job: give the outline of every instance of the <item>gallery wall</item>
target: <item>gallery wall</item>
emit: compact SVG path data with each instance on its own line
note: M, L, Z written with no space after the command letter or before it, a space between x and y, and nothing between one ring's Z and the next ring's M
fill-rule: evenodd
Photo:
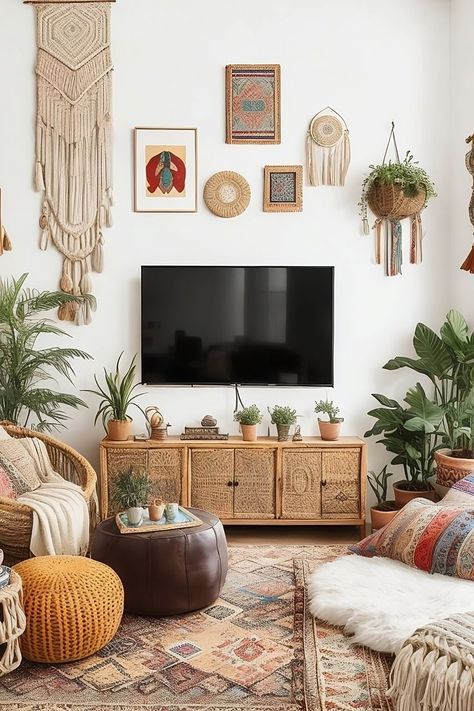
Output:
M449 3L444 0L298 0L290 6L283 0L242 0L238 6L213 0L163 3L152 0L120 0L111 7L113 20L115 180L114 226L105 233L105 271L92 277L99 308L90 327L66 326L77 346L89 352L95 360L77 363L77 388L91 388L93 373L112 366L121 350L130 356L139 351L139 276L141 264L189 264L336 265L335 389L326 393L341 405L345 434L362 435L369 423L370 392L401 396L411 380L410 374L382 372L381 366L391 356L409 351L413 327L419 319L436 327L449 304L445 267L449 261L449 138ZM38 247L39 196L32 189L35 97L35 38L33 9L17 0L0 0L0 184L4 192L4 219L14 243L14 251L0 258L1 277L29 272L31 287L57 288L61 257L54 251L41 252ZM400 150L411 149L436 182L439 195L423 216L426 234L423 265L404 264L403 276L387 278L372 260L372 238L362 236L357 206L362 181L370 163L381 161L392 119L396 122ZM199 201L197 214L134 214L132 194L132 130L134 126L199 127ZM262 213L262 188L264 164L303 164L305 133L311 117L328 104L343 114L349 126L353 156L345 188L305 188L303 213ZM225 145L224 68L228 63L280 63L282 68L282 143L278 146ZM172 426L171 433L179 433L186 424L197 424L205 413L215 414L223 430L238 433L232 418L234 395L230 388L148 388L141 402L159 406ZM202 187L214 172L229 169L242 173L250 183L253 198L245 214L226 221L212 215L202 202ZM298 410L303 435L317 434L313 400L324 397L326 390L257 388L241 390L245 404L290 404ZM85 396L92 409L75 412L64 438L97 464L97 444L103 433L93 422L95 400ZM375 468L386 460L382 449L371 444L370 465ZM135 432L144 431L143 420L136 418ZM268 416L259 431L267 433ZM404 236L405 254L408 243L407 224Z

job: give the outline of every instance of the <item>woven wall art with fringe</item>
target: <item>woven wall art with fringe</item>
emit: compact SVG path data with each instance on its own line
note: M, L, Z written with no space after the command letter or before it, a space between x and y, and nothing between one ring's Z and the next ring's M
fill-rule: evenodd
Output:
M308 128L306 143L306 151L307 173L310 185L315 186L325 185L338 186L344 185L351 158L349 131L345 121L335 110L328 106L313 117Z
M44 194L40 222L40 247L45 251L51 242L64 257L60 286L61 290L77 295L89 294L92 290L90 271L101 272L103 268L103 227L111 227L112 183L111 54L110 49L110 0L101 1L71 0L39 2L32 0L36 7L38 52L36 70L37 82L36 161L35 177L36 189ZM58 315L61 320L69 320L81 325L91 323L90 303L78 304L71 302L60 307Z
M3 224L2 219L2 194L0 188L0 257L5 251L9 251L13 248L9 237Z
M469 216L472 226L474 227L474 134L466 138L466 143L470 143L471 147L465 156L466 167L468 171L473 178L472 191L469 206L468 208ZM461 266L461 269L474 274L474 243L470 252L466 259Z

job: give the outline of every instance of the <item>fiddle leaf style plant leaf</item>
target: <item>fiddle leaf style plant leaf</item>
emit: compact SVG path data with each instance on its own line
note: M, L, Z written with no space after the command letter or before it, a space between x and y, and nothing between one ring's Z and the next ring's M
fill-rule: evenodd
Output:
M234 412L234 420L238 422L242 425L256 425L262 423L262 416L260 411L256 404L253 404L248 407L244 408L240 411Z
M316 414L321 413L327 415L329 422L333 424L339 423L344 421L344 418L336 416L340 413L339 407L335 405L333 401L326 400L325 401L321 400L321 401L315 403L315 407L314 410Z
M152 486L149 476L145 471L134 471L133 466L128 469L117 473L113 480L112 502L122 509L127 509L135 507L142 507L146 505L151 492Z
M272 409L268 408L268 411L271 417L271 423L277 425L292 425L296 423L298 417L295 409L293 409L288 406L283 406L275 405Z
M38 340L45 336L71 336L41 314L68 303L87 303L95 310L95 298L90 295L79 296L59 291L38 291L23 287L29 274L25 273L17 279L0 279L0 418L25 426L29 425L40 431L49 431L60 428L69 417L64 408L87 407L86 403L74 395L54 390L50 386L58 374L73 383L74 372L71 362L74 358L91 359L90 355L76 348L38 347ZM29 423L33 414L37 419L37 423Z
M104 375L105 383L102 387L95 374L94 377L98 390L83 390L101 398L94 422L95 425L100 416L105 431L107 432L107 422L110 420L131 420L128 411L131 406L134 406L145 416L144 410L134 401L144 393L138 393L133 395L134 390L139 387L139 383L134 384L136 369L136 355L134 355L126 372L123 376L120 371L120 363L123 355L122 351L117 361L114 372L108 372L104 367Z

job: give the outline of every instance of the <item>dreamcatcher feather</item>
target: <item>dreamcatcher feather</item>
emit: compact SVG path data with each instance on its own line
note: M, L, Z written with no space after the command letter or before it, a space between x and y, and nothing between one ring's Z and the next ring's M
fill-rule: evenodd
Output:
M12 244L4 226L2 222L2 218L1 189L0 191L0 256L6 251L11 251L12 247Z

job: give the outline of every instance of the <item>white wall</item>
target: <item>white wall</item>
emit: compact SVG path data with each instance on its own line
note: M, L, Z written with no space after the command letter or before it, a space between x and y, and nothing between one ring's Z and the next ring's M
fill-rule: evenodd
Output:
M114 227L106 232L106 264L104 273L93 277L99 308L91 327L68 327L76 345L93 354L94 362L77 364L77 388L92 387L92 374L112 365L122 348L129 355L139 351L139 269L141 264L323 264L336 266L336 298L335 391L328 394L340 403L345 418L345 434L362 435L370 422L365 413L372 405L370 393L380 391L400 396L412 377L381 371L386 359L409 349L414 325L420 319L436 327L448 304L446 269L448 254L449 4L444 0L300 0L241 0L240 5L212 0L164 3L153 0L120 0L112 7L114 75L115 189ZM32 189L35 93L35 41L33 9L17 0L0 0L0 183L4 191L4 218L14 243L14 252L0 258L2 277L30 271L30 286L57 288L61 260L55 251L41 252L38 247L39 197ZM411 149L436 181L439 195L423 216L426 231L425 260L421 266L405 265L403 277L389 279L371 261L371 240L361 236L357 206L361 183L370 163L381 161L392 118L396 123L400 149ZM199 130L199 209L197 214L134 214L132 207L132 130L134 126L197 126ZM345 189L305 187L303 213L269 214L261 211L263 165L304 163L304 138L310 118L329 103L343 114L350 128L353 158ZM224 143L224 65L238 63L280 63L282 67L282 144L278 146L231 146ZM232 420L233 394L232 389L148 389L142 403L159 405L177 433L209 412L217 416L223 429L238 432ZM202 189L208 177L223 168L241 172L251 184L252 200L248 211L236 219L222 220L209 213L202 200ZM313 389L254 389L241 392L247 404L291 403L302 414L302 434L317 434L313 403L326 393ZM92 427L94 409L75 414L64 438L96 463L101 429ZM382 448L371 445L370 465L374 467L386 460ZM135 430L144 431L138 418ZM260 431L265 435L268 417Z
M468 255L471 245L474 241L473 230L468 213L468 205L471 197L472 179L465 166L465 155L472 145L466 144L464 139L474 133L474 97L473 86L474 44L472 40L472 28L474 24L474 4L469 0L451 0L451 109L452 113L451 134L449 145L451 165L451 222L450 237L451 269L450 278L452 303L463 312L470 324L474 326L474 275L460 270L460 266Z

